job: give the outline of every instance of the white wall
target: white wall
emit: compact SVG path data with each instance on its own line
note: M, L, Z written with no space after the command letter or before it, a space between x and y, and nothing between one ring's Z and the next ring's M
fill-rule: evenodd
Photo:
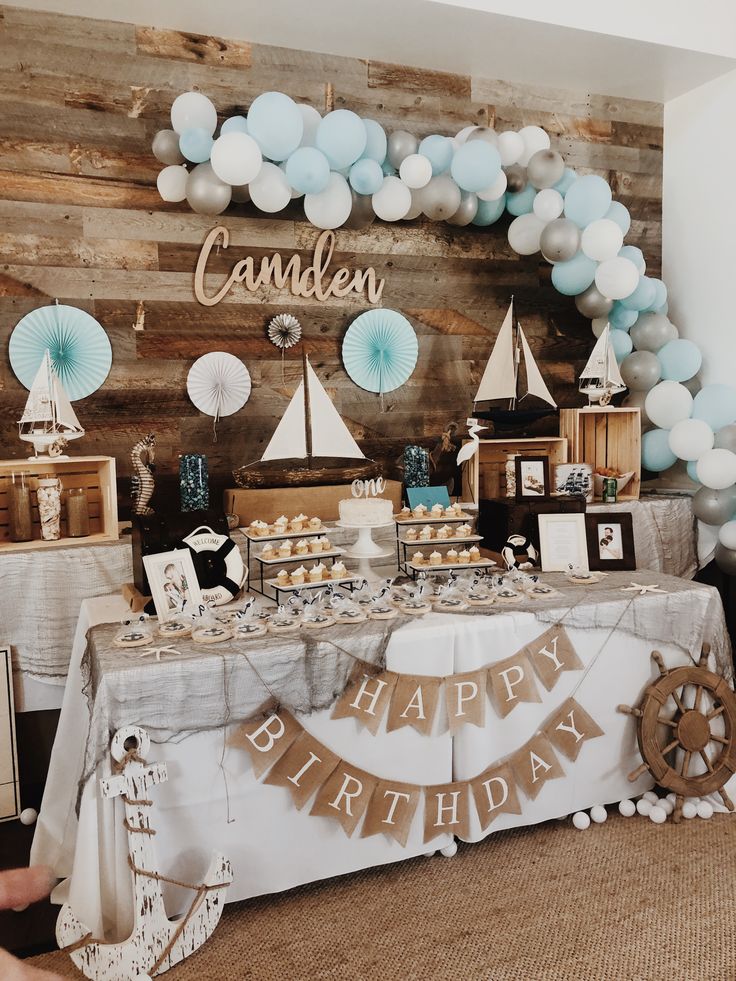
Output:
M663 277L669 289L670 317L683 335L698 343L705 357L701 377L706 382L736 383L736 70L667 103L665 107L663 210Z

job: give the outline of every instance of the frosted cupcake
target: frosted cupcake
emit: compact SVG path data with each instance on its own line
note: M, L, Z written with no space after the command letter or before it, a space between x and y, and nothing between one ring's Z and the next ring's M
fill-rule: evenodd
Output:
M405 520L411 517L412 513L411 509L407 506L403 506L399 513L399 517L404 520Z
M470 561L470 552L466 549L464 549L459 552L458 557L458 564L468 564Z
M347 569L343 562L339 561L332 566L330 570L330 575L332 579L341 579L346 577L347 573Z
M440 540L444 540L448 538L451 532L450 526L444 525L436 530L436 538Z
M429 563L436 566L442 564L442 557L441 553L435 550L430 554L429 559Z
M277 533L285 533L287 529L288 525L288 519L283 515L275 520L274 524L274 528Z
M307 515L299 514L293 518L289 524L292 531L298 532L302 530L304 526L305 522L309 520Z
M332 547L330 542L327 537L320 537L319 541L321 545L323 553L324 552L330 551Z
M470 561L473 563L480 561L481 557L480 551L478 547L474 545L469 550Z
M280 570L277 574L277 584L280 586L285 586L289 584L289 573L285 570Z
M296 570L291 573L291 581L293 585L299 585L304 583L307 572L306 568L300 565Z
M261 556L264 560L271 560L276 557L276 553L271 543L266 543L262 551Z
M309 546L306 540L299 540L295 546L295 553L298 555L303 555L308 554L309 550Z
M458 560L458 552L454 549L449 549L446 555L446 560L447 564L457 564Z
M279 557L283 558L287 558L291 557L292 552L292 548L290 543L286 542L279 547L278 552Z
M466 524L463 524L457 527L457 536L465 538L472 534L472 529L470 525Z
M320 529L322 525L322 520L318 517L314 517L309 519L308 526L310 530L315 531Z
M322 562L318 562L309 571L309 578L310 582L320 582L323 580L325 569L326 568Z
M450 504L445 510L444 514L448 517L455 517L459 516L459 509L454 504Z
M423 551L418 551L413 554L412 559L412 563L415 565L422 565L425 561L425 557Z
M437 502L431 509L431 516L434 518L440 518L443 516L444 510L443 506Z
M426 516L428 510L426 506L422 504L418 504L413 510L412 513L415 518L422 518Z
M418 536L420 540L425 541L429 541L433 536L433 530L430 526L426 525L421 530Z
M312 539L309 543L309 549L310 553L315 554L323 552L322 546L321 539Z
M411 527L406 530L405 536L405 541L413 542L417 540L419 532L415 527Z
M259 520L254 520L249 527L252 534L260 537L268 535L269 527L266 522Z

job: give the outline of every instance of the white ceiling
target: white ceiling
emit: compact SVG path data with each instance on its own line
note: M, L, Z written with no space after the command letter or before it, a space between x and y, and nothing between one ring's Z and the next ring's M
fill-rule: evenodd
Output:
M723 51L736 55L736 6L729 0L700 0L700 4L666 0L620 0L611 6L620 13L624 37L601 32L608 25L600 11L611 8L601 0L572 0L515 0L421 0L155 0L128 0L124 5L117 0L14 0L18 6L175 29L260 43L400 63L533 85L665 102L736 68L736 58L724 56ZM638 23L632 12L649 4L665 11L658 21L651 12ZM587 30L551 22L555 11L566 16L557 19L586 25ZM707 20L709 5L713 14L706 32L694 29L695 19ZM523 10L527 16L509 16L492 8ZM639 39L642 35L655 38L659 34L670 43L662 44ZM682 46L690 36L696 51ZM577 20L573 17L576 6L581 12ZM544 22L528 18L544 16Z

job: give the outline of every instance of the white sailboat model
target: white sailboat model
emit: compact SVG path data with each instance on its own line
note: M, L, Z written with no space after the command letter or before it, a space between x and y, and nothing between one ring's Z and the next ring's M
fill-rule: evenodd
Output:
M604 407L610 403L612 396L626 390L610 339L610 326L606 324L580 377L579 391L588 397L590 404L598 404Z
M28 458L32 460L54 456L59 459L59 454L53 451L62 440L66 441L84 436L85 432L78 420L67 395L52 365L48 348L31 387L24 411L18 424L20 439L31 443L35 451L35 455Z

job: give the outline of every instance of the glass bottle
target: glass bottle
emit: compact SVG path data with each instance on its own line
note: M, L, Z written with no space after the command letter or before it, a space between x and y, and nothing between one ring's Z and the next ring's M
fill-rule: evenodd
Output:
M67 535L74 538L79 537L85 537L90 534L88 501L85 488L70 488L66 493L66 503Z
M208 465L206 454L182 454L179 459L180 504L182 512L207 509L209 504Z
M8 487L9 533L10 541L17 542L31 541L33 537L32 507L30 489L28 480L29 472L24 471L11 474L11 481Z
M61 492L62 488L59 478L52 475L39 476L37 491L37 498L41 528L41 536L43 540L51 541L58 540L60 536Z

